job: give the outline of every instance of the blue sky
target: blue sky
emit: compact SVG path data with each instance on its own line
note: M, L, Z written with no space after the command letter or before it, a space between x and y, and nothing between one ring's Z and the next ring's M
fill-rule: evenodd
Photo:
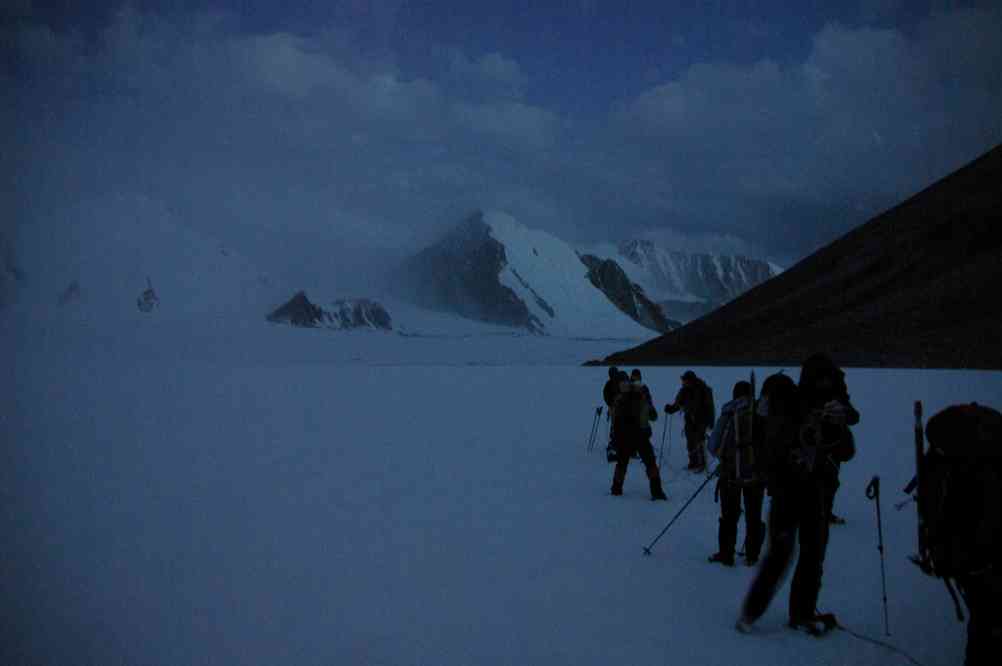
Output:
M11 184L1 200L10 210L5 236L68 219L84 201L130 193L161 201L183 220L269 261L304 266L345 247L353 257L402 254L431 239L474 207L500 208L578 244L643 236L667 239L680 247L737 250L790 263L1002 141L1002 11L992 2L865 0L858 2L509 2L286 2L90 2L11 0L0 13L2 79L10 92L1 116L8 129L0 167Z

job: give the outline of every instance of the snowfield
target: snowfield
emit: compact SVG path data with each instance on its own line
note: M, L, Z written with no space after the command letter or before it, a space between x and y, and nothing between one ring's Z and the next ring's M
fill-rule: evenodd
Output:
M839 632L819 640L785 630L786 586L751 636L732 629L753 570L709 565L705 557L715 551L718 509L709 486L647 558L641 553L703 479L685 472L680 418L673 419L671 451L665 472L668 503L650 503L641 464L632 462L622 498L608 496L612 468L604 462L603 441L589 454L586 439L607 370L576 365L623 347L622 342L492 334L421 336L300 330L275 325L235 331L218 322L196 329L145 321L139 327L100 333L56 319L28 320L0 312L0 332L14 365L5 370L2 468L4 553L0 592L7 603L0 638L0 662L7 664L717 664L908 664L907 659ZM915 545L915 507L893 510L913 472L912 403L923 399L928 414L959 400L1002 405L1002 373L849 369L846 380L863 420L855 429L860 454L844 468L836 509L849 524L833 528L820 604L855 631L883 638L875 510L863 490L874 474L882 478L891 640L927 666L961 662L966 629L956 621L945 588L906 560ZM682 368L648 368L643 373L659 407L674 396ZM700 368L722 403L749 368Z

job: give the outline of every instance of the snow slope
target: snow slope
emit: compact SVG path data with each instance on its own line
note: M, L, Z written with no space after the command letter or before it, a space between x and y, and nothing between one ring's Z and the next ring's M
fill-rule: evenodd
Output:
M3 337L17 352L3 388L4 506L0 523L7 544L0 590L10 609L0 621L0 663L257 664L810 664L907 664L903 658L839 632L820 641L784 630L786 587L751 636L740 635L731 628L753 571L710 566L704 558L715 549L718 508L708 487L647 558L640 552L693 493L701 479L684 473L679 419L673 419L665 477L669 503L650 503L641 466L632 463L622 499L608 496L611 471L600 448L588 455L585 443L606 370L573 366L568 347L582 359L595 355L596 342L535 337L407 338L397 335L345 334L335 346L331 332L266 326L267 339L230 338L229 352L200 357L201 333L144 329L157 353L116 345L63 328L25 330L20 320L0 316ZM846 376L863 421L855 429L860 454L844 468L836 508L849 522L833 531L820 604L855 630L881 638L882 617L874 506L863 494L872 475L881 475L892 639L927 666L960 663L964 637L942 585L921 575L905 557L914 550L915 510L892 510L912 472L911 401L922 399L929 414L954 401L1002 404L1001 373L852 370ZM647 368L644 375L659 405L674 396L681 368ZM749 369L697 368L721 397ZM664 421L655 424L658 448Z
M502 284L514 291L544 326L547 334L568 337L651 339L658 334L634 321L622 312L599 290L593 286L587 277L588 270L572 247L549 233L524 227L507 214L497 212L485 213L484 221L490 228L491 235L504 246L508 264L502 268L499 278Z
M707 302L720 304L737 296L782 271L777 265L744 257L718 254L693 254L667 250L650 241L628 241L617 245L603 244L591 250L598 256L614 260L622 266L631 280L642 286L649 297L656 301Z
M128 325L151 317L139 311L135 302L150 280L161 301L155 315L159 320L188 321L200 324L212 319L225 319L236 325L255 321L291 295L291 291L222 243L181 224L161 203L141 197L107 197L80 204L64 217L23 231L19 257L33 278L18 301L47 310L74 280L79 286L79 298L71 299L63 308L65 315L92 325L111 326Z

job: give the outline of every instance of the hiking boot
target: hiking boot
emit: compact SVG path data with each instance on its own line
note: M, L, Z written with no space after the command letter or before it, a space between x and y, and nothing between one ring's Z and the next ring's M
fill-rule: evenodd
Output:
M758 556L751 556L749 555L745 557L745 562L747 566L756 566L758 561Z
M709 556L708 561L711 563L719 563L725 566L732 567L734 566L734 556L719 552Z
M821 636L833 630L838 626L837 621L834 615L829 613L824 613L802 618L790 618L788 625L791 628L808 634L814 636Z
M621 487L615 487L615 486L611 488L610 494L613 496L622 496L623 492Z
M663 490L659 490L656 492L652 493L651 500L654 501L667 501L667 497Z
M752 633L753 629L753 621L749 618L743 615L738 619L738 620L735 626L736 630L741 633L746 634Z

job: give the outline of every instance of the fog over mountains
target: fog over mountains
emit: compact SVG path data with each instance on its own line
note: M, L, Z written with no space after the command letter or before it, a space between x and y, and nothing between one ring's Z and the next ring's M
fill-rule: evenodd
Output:
M636 327L623 321L623 315L648 331L666 332L710 310L777 274L780 268L766 262L733 256L674 252L647 241L633 241L578 250L550 233L529 229L505 213L477 211L437 242L405 261L394 282L402 293L425 307L455 312L470 318L524 328L534 332L557 335L612 337L636 332Z
M122 195L86 201L64 212L52 228L43 225L22 234L16 247L11 243L0 244L0 303L71 312L74 318L93 323L118 323L151 317L136 301L149 288L159 296L155 317L196 324L211 320L254 326L263 321L339 331L357 328L402 331L441 330L443 320L421 314L408 305L483 324L513 328L517 332L573 338L643 340L668 331L771 276L776 270L766 263L730 256L673 252L645 240L580 250L548 232L530 228L502 211L475 212L435 243L395 265L370 266L370 290L346 290L333 269L330 278L303 282L269 270L289 263L284 248L275 248L272 256L249 258L229 244L189 227L162 203L145 197ZM330 267L336 269L340 253L332 246ZM389 287L378 279L379 273L392 273ZM395 315L398 309L408 313L402 320ZM311 272L324 275L322 264Z

